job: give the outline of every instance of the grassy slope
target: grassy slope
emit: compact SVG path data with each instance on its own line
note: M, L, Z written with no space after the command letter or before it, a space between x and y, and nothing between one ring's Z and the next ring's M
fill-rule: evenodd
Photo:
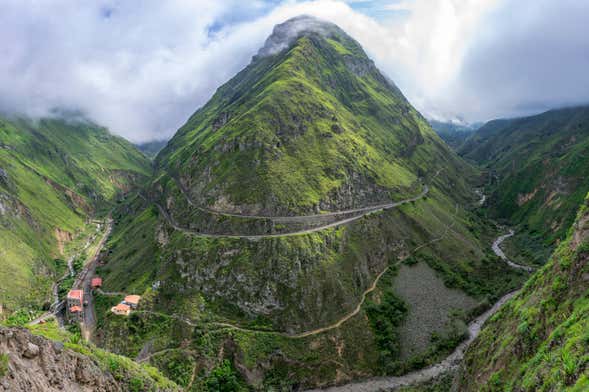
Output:
M411 250L442 235L453 224L448 236L423 248L413 257L436 271L448 286L459 288L484 306L501 294L518 286L524 277L490 255L489 244L494 233L471 211L476 201L469 184L478 172L451 152L419 114L364 56L356 42L344 36L328 39L313 35L301 38L288 49L272 56L258 59L219 90L207 105L197 111L156 159L159 171L147 193L180 217L189 215L180 193L166 172L182 176L193 190L193 197L212 204L219 190L234 203L258 203L273 211L300 212L329 199L351 172L366 179L364 186L376 185L391 191L388 197L399 199L418 192L406 186L419 176L432 189L425 200L366 217L347 226L299 236L253 241L189 237L171 228L153 205L139 197L116 210L114 233L107 246L112 252L100 272L107 290L144 294L143 308L157 313L137 313L129 318L114 317L107 310L118 298L99 297L100 343L110 349L135 357L144 347L157 354L150 360L181 385L186 385L192 367L197 366L198 381L192 390L208 389L209 378L226 369L242 383L262 389L320 385L380 374L402 372L435 360L453 347L461 336L439 336L427 352L399 362L397 328L404 315L391 289L396 263ZM353 310L364 292L387 266L391 267L358 315L340 328L303 339L292 339L267 331L300 332L331 324ZM256 331L239 331L220 327L216 322L232 322ZM199 323L195 329L171 317L175 313ZM202 186L207 166L211 165L211 182ZM473 315L459 312L464 322ZM362 60L358 68L345 64ZM229 371L223 364L224 359L231 361Z
M472 169L456 158L433 132L427 123L394 86L387 82L366 56L358 44L339 29L331 40L314 34L300 38L290 49L273 56L258 58L221 88L205 106L194 114L158 156L157 161L162 169L185 178L194 190L193 198L203 199L203 204L212 204L222 196L235 205L258 205L268 210L290 213L308 212L333 200L336 193L348 184L358 187L354 181L361 181L387 193L386 198L400 198L410 192L409 187L419 176L437 171L436 162L454 174L459 172L472 173ZM456 184L457 194L465 194L464 184ZM359 189L353 189L359 203L366 200L357 193ZM356 64L362 70L354 72L351 64Z
M589 389L589 293L587 283L589 268L587 261L589 257L589 199L586 199L578 213L575 225L570 229L566 240L561 243L547 264L528 281L522 291L491 318L481 334L473 344L466 355L461 383L462 390L493 391L549 391L558 390L585 391Z
M497 218L509 219L511 223L520 225L521 236L515 239L514 247L538 249L529 255L528 261L546 260L546 246L550 250L557 240L563 239L574 219L576 210L589 189L585 176L589 169L589 106L551 111L534 116L510 120L498 120L487 123L464 144L459 153L467 159L475 161L499 177L489 186L492 193L489 201L492 214Z
M55 259L65 259L72 242L82 242L88 229L85 223L87 217L102 214L114 200L117 193L128 189L139 179L149 174L149 163L130 143L111 135L103 128L77 121L50 119L34 122L29 120L0 118L0 202L2 206L0 217L0 242L1 246L0 261L4 268L0 272L0 302L12 310L16 306L37 305L47 297L51 276L56 273ZM56 234L56 229L71 234L71 241L63 241L64 254L59 252Z

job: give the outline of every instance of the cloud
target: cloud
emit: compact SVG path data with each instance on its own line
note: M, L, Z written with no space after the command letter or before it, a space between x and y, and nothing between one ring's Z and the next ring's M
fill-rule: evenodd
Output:
M574 0L552 1L458 0L348 1L324 0L299 2L292 0L281 1L199 0L142 1L140 7L134 2L110 0L83 3L72 0L55 0L51 2L24 2L20 0L4 0L0 20L0 109L40 116L55 108L82 110L91 118L135 142L170 137L197 108L205 103L219 86L244 67L262 46L274 25L301 14L310 14L336 23L361 43L380 69L395 81L413 103L426 114L438 117L461 115L472 120L586 99L588 78L580 68L587 68L587 40L583 31L588 7ZM387 7L402 11L402 17L372 17L371 3L380 10Z
M572 0L524 0L513 2L505 2L481 21L483 28L477 30L460 70L450 84L447 99L434 98L440 106L462 108L468 119L487 119L493 117L527 115L558 107L589 103L589 36L587 32L587 21L589 17L589 2Z

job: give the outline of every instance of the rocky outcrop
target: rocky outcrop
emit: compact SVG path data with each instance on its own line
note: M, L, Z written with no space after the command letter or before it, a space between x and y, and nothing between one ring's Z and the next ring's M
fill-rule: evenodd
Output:
M39 336L32 335L28 330L20 328L0 328L0 354L8 357L7 368L3 375L0 372L0 391L23 392L81 391L96 392L125 391L129 390L126 382L115 378L111 373L105 370L93 359L69 349L65 348L62 342L54 342ZM163 390L150 386L151 390Z
M0 352L8 355L8 372L0 381L0 391L122 391L121 387L115 380L112 375L101 370L98 365L88 358L70 350L64 349L63 343L52 342L39 336L35 336L23 329L11 328L0 329Z

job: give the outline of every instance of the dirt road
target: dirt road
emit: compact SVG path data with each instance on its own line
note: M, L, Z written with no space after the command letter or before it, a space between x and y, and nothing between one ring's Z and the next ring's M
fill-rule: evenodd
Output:
M74 287L75 288L84 290L84 297L87 302L87 305L84 310L84 320L80 325L82 337L87 341L90 341L96 325L96 317L94 305L94 299L92 294L91 279L95 276L95 272L99 256L112 230L113 222L112 218L109 216L107 220L107 224L106 229L100 241L93 254L76 280Z
M212 238L232 238L252 240L258 240L268 238L284 237L308 234L347 224L360 219L369 214L398 207L402 205L416 201L426 196L429 191L429 187L425 184L423 191L418 195L414 197L400 201L391 203L376 207L371 207L355 216L320 226L309 229L296 231L287 233L254 235L226 234L213 234L203 233L195 230L180 226L159 203L155 203L162 214L171 226L175 229L192 236Z

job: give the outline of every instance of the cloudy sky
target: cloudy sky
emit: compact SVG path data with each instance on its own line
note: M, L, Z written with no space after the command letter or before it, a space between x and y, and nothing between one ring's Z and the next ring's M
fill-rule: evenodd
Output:
M56 108L79 110L95 121L136 142L167 138L226 81L247 64L276 24L299 14L310 14L335 22L361 43L380 69L397 83L413 104L427 116L440 119L461 118L472 121L540 112L549 108L589 102L589 0L328 0L306 1L284 0L145 0L141 1L117 0L0 0L0 111L44 116Z

